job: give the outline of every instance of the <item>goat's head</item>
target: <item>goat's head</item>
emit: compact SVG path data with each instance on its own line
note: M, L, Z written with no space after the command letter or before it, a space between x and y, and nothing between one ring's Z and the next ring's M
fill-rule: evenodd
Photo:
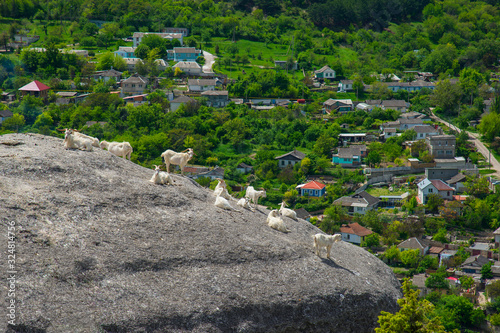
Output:
M73 134L73 130L71 129L65 129L65 139L68 139L69 136Z
M161 171L160 166L158 165L154 165L155 169L154 171L157 173L160 171Z

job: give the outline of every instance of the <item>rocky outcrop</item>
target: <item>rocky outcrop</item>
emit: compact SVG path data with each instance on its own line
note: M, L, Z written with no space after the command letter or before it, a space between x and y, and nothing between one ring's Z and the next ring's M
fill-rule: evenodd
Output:
M0 137L0 212L2 244L6 244L8 222L16 222L16 325L7 327L12 332L353 332L372 332L381 310L393 312L397 309L396 301L401 295L398 282L390 269L374 256L359 247L344 242L334 243L331 261L314 255L312 236L320 230L306 221L285 219L289 232L285 234L266 226L267 210L261 207L256 211L225 211L214 207L211 192L185 177L174 175L175 186L155 185L148 181L154 172L95 147L92 152L64 149L61 139L31 134L11 134ZM7 272L7 263L3 259L2 270Z

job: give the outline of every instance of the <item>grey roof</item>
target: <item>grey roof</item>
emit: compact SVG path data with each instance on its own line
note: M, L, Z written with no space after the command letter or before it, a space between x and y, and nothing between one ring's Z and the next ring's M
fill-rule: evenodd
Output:
M417 133L435 133L439 130L430 125L418 125L411 128ZM412 119L411 117L410 119Z
M490 250L490 244L486 243L482 243L476 242L478 243L474 243L471 247L470 245L470 249L483 251L487 251Z
M201 67L197 62L193 61L179 61L172 67L175 68L180 68L197 69L201 69Z
M9 110L0 110L0 117L12 117L13 115L13 113Z
M99 72L98 72L94 75L105 76L109 76L118 77L122 75L122 72L120 72L114 69L109 69L111 70L106 70Z
M186 103L195 101L195 100L189 97L182 95L178 97L171 101L171 103Z
M366 151L366 145L353 145L353 146L346 148L339 148L338 151L338 157L343 158L351 158L354 156L361 156L362 151Z
M176 53L198 53L202 52L200 50L196 50L196 48L192 47L174 47L173 52Z
M121 51L125 52L134 53L137 48L138 47L124 46L119 46L119 47L118 51L114 51L116 52L120 52Z
M384 132L387 133L396 133L397 131L397 129L393 127L388 127L390 128L384 128Z
M147 78L140 76L142 75L137 74L133 74L133 75L121 82L132 83L140 83L147 84L149 80Z
M466 177L464 174L460 173L454 176L446 182L449 184L449 185L458 183L463 181L467 178Z
M275 159L279 159L292 157L296 159L301 160L304 158L305 158L306 154L294 149L294 150L290 152L280 156L276 157L275 158Z
M297 215L298 218L306 219L311 216L308 211L303 208L298 208L300 209L295 209L295 211Z
M228 96L228 91L226 90L208 90L210 91L205 91L201 93L201 95L218 96Z
M328 65L323 66L321 69L315 71L316 74L321 73L322 73L328 70L333 71Z
M429 242L427 240L414 237L413 237L404 241L397 245L398 248L420 249L424 249L424 248L429 246Z
M421 80L416 80L418 81L408 82L386 82L385 84L389 85L387 86L398 87L434 87L435 85L434 83Z
M219 167L220 166L215 166L215 168L209 171L200 173L197 175L202 176L212 176L210 175L217 176L221 176L223 179L224 173L224 169Z
M383 106L386 107L406 107L407 105L407 103L403 100L383 100L382 103Z
M423 114L418 112L412 111L408 111L410 112L402 113L400 116L400 118L414 118L425 117L427 116Z
M77 92L58 92L55 94L61 97L73 97L77 95L79 93Z
M241 164L238 164L237 168L253 168L252 166L247 164L243 162L239 163Z
M372 206L376 204L380 201L380 199L372 196L363 190L362 192L349 196L345 196L338 199L334 201L334 204L341 204L342 206L349 207L351 206L366 207Z
M214 79L188 79L188 84L189 86L193 85L208 86L215 86L216 84L216 80Z
M426 139L433 140L456 140L456 137L453 135L437 135L435 136L429 137Z
M489 262L489 260L485 257L481 255L477 255L475 256L471 256L465 260L461 266L463 268L479 268Z
M381 105L382 101L383 100L378 99L380 100L366 100L365 103L369 105Z
M420 118L399 118L398 120L400 124L423 124L423 120Z

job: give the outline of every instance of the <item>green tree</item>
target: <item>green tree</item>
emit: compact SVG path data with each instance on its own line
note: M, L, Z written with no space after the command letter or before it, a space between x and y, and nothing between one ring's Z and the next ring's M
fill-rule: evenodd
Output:
M417 332L422 333L445 333L444 327L441 323L441 318L433 314L434 305L426 300L419 300L418 296L420 292L419 290L412 290L410 279L405 279L402 286L404 297L397 301L400 306L400 310L393 314L388 312L382 311L378 320L380 327L375 329L375 333L413 333Z
M376 247L380 246L380 238L378 234L377 233L373 233L367 236L366 235L364 242L361 243L361 246L364 247L370 247L368 248Z
M465 67L460 73L460 78L459 80L461 89L466 96L470 96L470 103L472 106L473 100L473 96L477 95L479 91L479 87L485 82L484 76L475 69L469 67Z
M419 265L418 264L421 259L420 251L418 249L415 249L411 250L406 250L401 252L400 257L401 262L405 265L405 267L411 268L415 268Z
M443 110L446 114L451 115L456 115L458 110L458 106L460 105L460 101L462 93L460 86L452 83L448 80L438 82L431 96L431 102L435 105Z
M465 327L479 327L485 321L485 316L482 309L474 309L474 306L469 299L462 296L452 295L444 295L439 301L435 309L435 313L441 316L443 324L446 330L450 331L456 329L461 329Z
M134 52L134 55L143 60L147 58L148 55L151 50L151 48L147 45L143 43L141 43L136 49Z
M23 127L25 123L25 119L23 115L18 113L14 113L12 117L8 118L2 122L2 127L6 129L14 131L19 132L19 128Z
M496 136L500 136L500 114L495 112L491 112L482 117L478 128L480 132L488 142L492 142Z
M436 272L438 273L433 273L427 278L425 282L425 286L428 288L435 289L449 289L449 284L445 276L445 273L441 272Z
M365 162L370 166L374 166L378 165L381 161L381 155L376 151L370 151L365 159Z
M439 196L439 194L429 194L427 198L426 208L431 212L435 212L434 213L438 212L438 208L443 205L444 199Z
M313 152L320 156L329 156L330 154L331 149L336 146L336 140L325 132L319 137L314 145Z
M461 289L463 290L467 290L471 288L474 284L474 278L464 275L465 276L461 276L459 279L461 285ZM500 289L498 289L499 293L498 295L500 295ZM497 285L500 287L500 284ZM488 287L491 286L490 284Z
M488 279L492 279L493 277L491 266L493 266L493 262L490 262L484 265L483 265L480 272L481 272L481 279L485 280Z
M386 258L389 262L389 263L400 260L401 251L398 249L396 245L392 245L385 250L383 254L384 258Z
M441 228L441 230L440 228L436 234L435 233L432 239L436 241L438 241L444 243L448 243L447 232L448 231L444 228Z

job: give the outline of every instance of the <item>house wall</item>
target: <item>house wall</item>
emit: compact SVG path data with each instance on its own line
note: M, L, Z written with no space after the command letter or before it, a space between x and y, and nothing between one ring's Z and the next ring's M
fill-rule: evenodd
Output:
M301 194L302 196L307 195L316 197L320 197L324 195L326 191L325 189L320 190L316 189L305 189L301 188Z
M189 88L190 91L211 91L215 90L215 86L207 85L203 86L199 85L190 85Z
M342 237L342 240L348 242L356 244L360 245L363 240L364 236L363 238L357 235L345 233L341 233Z
M278 165L280 168L284 168L288 166L289 165L293 166L292 167L296 164L302 162L299 160L281 159L278 160Z

